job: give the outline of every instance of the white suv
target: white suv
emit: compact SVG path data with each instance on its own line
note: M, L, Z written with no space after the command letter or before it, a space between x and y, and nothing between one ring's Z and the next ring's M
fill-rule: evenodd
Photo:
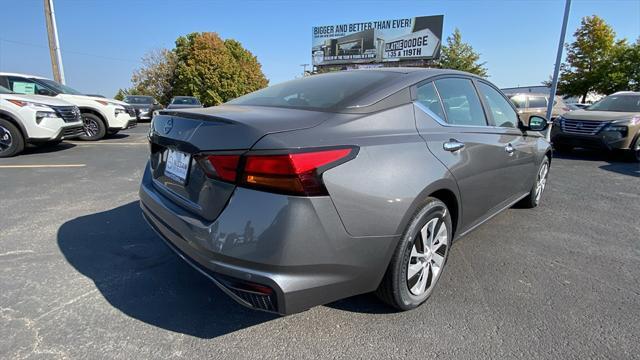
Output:
M76 138L84 133L82 121L78 107L63 100L44 96L16 94L0 85L0 157L7 157L16 155L24 149L25 144L54 144L66 139Z
M43 95L55 97L69 102L77 106L80 110L84 124L84 133L79 138L83 140L98 140L107 135L112 135L122 130L136 126L137 122L135 109L126 103L121 101L85 95L67 86L39 76L10 73L0 73L0 85L5 87L17 93Z

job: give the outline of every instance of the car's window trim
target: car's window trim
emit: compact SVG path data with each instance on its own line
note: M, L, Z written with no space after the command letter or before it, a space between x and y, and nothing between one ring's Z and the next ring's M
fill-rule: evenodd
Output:
M441 105L443 108L444 112L447 122L447 126L453 126L471 128L481 128L492 127L488 122L486 111L482 105L482 100L479 95L474 82L475 78L469 76L451 75L443 75L428 79L428 81L424 81L418 84L425 83L431 81L440 99ZM448 116L446 110L444 110L444 103L440 95L438 88L434 82L438 80L451 79L456 79L454 78L463 79L470 81L478 99L480 101L483 112L485 116L485 125L468 125L452 124L448 122Z
M521 122L519 114L517 109L513 103L510 99L506 97L506 95L495 86L489 82L481 79L474 79L474 86L475 82L482 83L489 86L495 90L504 98L514 111L516 115L517 121L518 122L515 126L511 127L505 127L496 125L495 120L492 113L489 110L489 114L491 118L491 123L490 127L502 129L518 129L518 124ZM481 101L484 107L485 100L481 97ZM481 90L476 86L478 92ZM489 106L487 103L486 105L487 109ZM527 101L528 103L528 97L526 97Z
M424 81L420 83L415 86L416 97L414 100L412 94L412 102L418 106L422 110L432 117L439 123L445 126L449 125L448 122L446 111L445 111L441 97L435 85L433 80L429 81ZM417 91L422 87L427 85L431 85L435 92L439 102L442 113L444 115L444 119L432 111L417 100Z
M482 129L493 128L489 124L485 113L485 121L486 125L470 125L452 124L448 122L447 114L441 96L437 87L434 81L445 79L459 78L462 79L470 80L475 88L475 84L473 84L474 78L470 76L458 75L450 75L444 74L427 78L420 81L413 85L411 93L412 99L412 103L428 115L431 116L431 114L436 115L433 117L436 122L442 126L447 127L469 128ZM436 91L446 119L442 119L423 105L417 101L417 91L418 87L431 83ZM482 99L478 100L482 103ZM477 96L477 89L476 94Z

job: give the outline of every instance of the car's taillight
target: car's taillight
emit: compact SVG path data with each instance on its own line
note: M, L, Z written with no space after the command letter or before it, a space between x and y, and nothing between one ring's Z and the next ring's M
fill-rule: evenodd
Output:
M237 177L238 165L240 159L240 155L207 155L200 158L200 163L203 167L207 176L217 178L229 182L235 182Z
M298 150L290 152L262 154L249 152L243 155L205 155L199 159L208 176L235 183L241 186L289 194L307 196L314 196L327 195L327 191L322 181L321 175L325 171L355 157L357 149L352 146L318 150Z

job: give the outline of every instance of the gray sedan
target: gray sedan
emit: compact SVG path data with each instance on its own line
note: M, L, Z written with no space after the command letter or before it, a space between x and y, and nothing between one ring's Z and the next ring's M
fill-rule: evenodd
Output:
M546 120L534 115L523 121L509 100L490 82L470 74L448 70L395 68L391 69L350 71L311 76L272 86L216 107L186 110L165 110L155 117L150 134L151 152L140 189L141 206L148 223L176 253L243 306L286 315L357 294L375 291L383 301L400 310L416 308L432 294L446 264L452 243L504 209L516 204L531 208L538 206L546 184L551 158L550 145L539 132L547 128Z

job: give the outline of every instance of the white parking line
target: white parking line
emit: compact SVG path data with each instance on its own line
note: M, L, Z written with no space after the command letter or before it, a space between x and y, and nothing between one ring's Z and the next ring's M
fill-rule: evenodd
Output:
M40 165L34 164L30 165L0 165L0 168L4 169L17 168L15 169L22 168L73 168L84 167L87 165L85 164L42 164Z
M148 142L144 141L146 142L96 142L92 143L82 142L67 142L76 145L92 145L90 146L97 145L148 145Z

